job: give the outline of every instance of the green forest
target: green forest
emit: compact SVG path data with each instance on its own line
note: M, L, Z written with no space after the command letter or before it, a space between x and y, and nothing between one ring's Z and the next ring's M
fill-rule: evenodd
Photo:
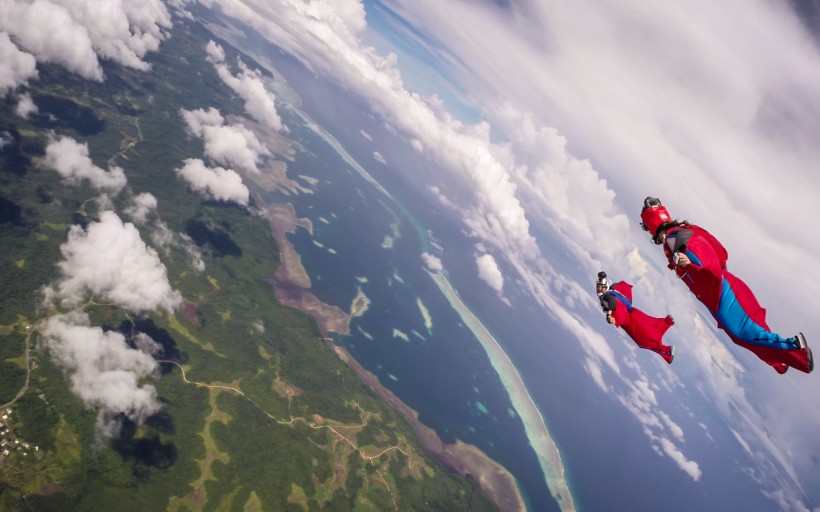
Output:
M1 438L12 448L0 460L0 511L201 510L211 511L324 510L494 510L475 482L450 473L424 452L405 420L372 393L322 339L315 321L278 303L267 279L277 268L280 256L268 222L249 208L206 200L190 190L174 171L184 159L203 155L202 142L187 135L179 110L218 107L223 115L244 115L243 105L218 78L203 49L214 36L200 24L176 19L171 37L145 59L153 66L149 73L103 62L105 81L86 81L55 65L41 64L28 90L39 111L28 118L17 117L11 97L0 101L0 132L6 134L0 154L0 391ZM163 408L141 423L123 419L119 437L102 437L96 426L98 412L73 394L68 378L42 344L40 328L47 317L67 311L43 304L43 289L60 277L61 248L71 226L96 222L102 209L99 193L85 183L67 184L42 162L49 139L62 134L88 144L91 160L100 167L120 166L125 171L130 195L147 192L157 197L157 214L172 232L186 234L201 253L205 271L192 270L189 253L178 247L159 252L170 282L184 300L174 312L137 315L90 297L81 307L94 326L120 333L133 345L134 332L145 333L162 346L158 375L147 379L156 389ZM123 193L109 198L116 212L126 208L129 194Z

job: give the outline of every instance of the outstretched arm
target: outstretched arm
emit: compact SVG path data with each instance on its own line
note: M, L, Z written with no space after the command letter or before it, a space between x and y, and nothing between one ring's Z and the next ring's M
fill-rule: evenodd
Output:
M606 316L606 319L609 324L615 324L614 313L617 306L617 299L610 294L605 294L601 299L601 304L603 309Z

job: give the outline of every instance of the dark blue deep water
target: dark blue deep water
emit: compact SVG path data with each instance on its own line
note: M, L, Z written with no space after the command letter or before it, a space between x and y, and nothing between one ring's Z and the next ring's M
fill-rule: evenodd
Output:
M312 282L312 291L320 300L348 311L359 288L371 302L366 313L351 322L351 335L337 338L363 366L378 376L381 382L418 413L421 421L436 430L445 442L451 443L458 439L477 446L512 472L518 481L526 500L537 510L558 510L550 495L535 453L530 446L521 421L480 343L465 325L426 271L420 254L432 251L426 229L418 224L401 204L381 192L353 169L319 136L302 125L298 116L289 117L290 136L304 147L287 171L292 180L306 175L318 181L312 194L269 198L293 203L297 216L311 219L313 226L313 236L301 227L290 237Z

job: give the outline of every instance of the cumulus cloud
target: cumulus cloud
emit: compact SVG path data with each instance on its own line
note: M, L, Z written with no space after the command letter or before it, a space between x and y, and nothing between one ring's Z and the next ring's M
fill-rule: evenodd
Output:
M161 220L153 223L153 230L150 235L152 241L165 255L169 254L172 248L179 248L186 252L189 256L191 265L195 271L200 272L205 269L205 265L202 253L199 248L187 234L183 233L177 233L170 229L165 222Z
M421 257L425 264L428 270L435 272L440 272L443 270L443 266L442 262L439 258L434 255L427 253L422 253Z
M34 56L28 53L19 50L11 40L6 32L0 32L0 99L10 91L26 83L29 79L37 77L36 62ZM0 2L0 9L2 5Z
M682 428L676 423L671 419L669 415L661 411L659 415L670 432L676 439L680 440L684 440L684 432Z
M132 197L129 205L123 211L132 218L136 224L140 225L146 223L149 217L157 208L157 201L156 197L149 193L141 193Z
M154 246L164 255L170 255L172 249L179 249L189 254L191 267L198 272L204 270L205 266L200 250L187 234L173 232L159 216L157 209L158 204L156 197L149 193L141 193L131 198L130 202L124 209L124 213L130 217L135 224L149 230L148 235Z
M182 178L195 190L207 197L221 201L234 202L243 206L247 206L249 199L249 190L243 183L241 178L235 171L221 167L209 168L202 160L189 158L184 161L183 167L176 169L177 174Z
M275 107L275 95L265 87L261 73L257 70L250 70L241 59L236 59L240 71L236 75L232 74L225 61L225 53L221 46L210 40L206 47L208 59L213 65L222 81L241 97L245 102L245 109L251 117L269 128L279 131L284 127Z
M123 170L117 166L110 168L108 172L93 164L89 156L89 151L86 143L80 143L70 137L62 136L48 144L44 161L46 165L54 169L69 183L78 183L86 179L95 189L117 193L128 183Z
M151 356L161 355L163 351L163 347L147 334L139 332L133 336L133 341L137 349L142 352Z
M198 109L190 111L181 109L180 113L186 123L189 133L202 139L205 145L205 154L219 164L249 172L258 172L257 165L263 156L269 156L270 152L258 139L253 132L241 125L233 125L225 124L225 120L217 109L209 108L208 110Z
M166 37L164 30L171 28L171 18L162 0L110 0L105 9L100 9L98 2L70 0L50 0L67 9L73 19L77 21L87 32L93 47L99 56L135 69L146 70L151 67L142 59L149 52L158 50L161 42Z
M479 277L483 280L494 290L499 293L503 292L504 279L495 259L491 254L483 254L476 257L476 263Z
M104 332L100 327L91 327L87 313L73 312L68 314L54 316L46 320L40 328L45 345L56 363L66 371L71 385L71 391L81 398L86 407L98 409L98 425L106 436L116 436L119 431L119 414L139 423L159 411L161 406L158 400L156 390L153 385L140 382L157 371L157 363L151 356L142 351L133 349L128 346L123 335L114 331Z
M76 225L70 228L67 241L60 247L63 259L58 265L63 277L53 286L45 289L46 301L56 300L64 307L76 307L88 298L89 294L136 313L159 310L172 311L181 301L181 295L172 288L167 277L166 269L154 249L145 244L135 226L130 223L123 223L115 213L105 210L100 216L100 221L90 223L85 230Z
M647 436L656 452L669 457L687 474L696 482L700 479L702 472L698 463L686 456L682 449L666 436L670 433L677 441L684 442L684 430L665 412L661 408L658 397L647 377L643 375L633 382L627 382L625 391L614 385L607 388L637 420L643 428L643 432ZM603 379L601 375L595 375L595 380L601 387Z
M103 74L89 35L85 28L76 22L66 8L46 0L35 0L29 3L16 0L0 0L0 29L8 32L23 49L33 54L39 62L56 63L85 78L98 81L102 80Z
M664 453L668 456L685 472L694 480L697 481L701 478L702 472L697 462L690 460L667 438L660 438L661 447Z
M19 116L23 118L28 118L32 114L38 113L38 107L34 102L32 98L29 93L25 93L17 96L18 103L15 107L15 113Z
M99 81L103 79L103 72L99 62L99 58L108 59L129 67L145 70L150 66L142 59L148 52L157 50L161 41L165 38L164 30L171 27L170 15L161 0L110 0L102 10L98 3L91 0L35 0L31 2L16 0L0 0L0 29L11 35L20 47L35 56L38 61L56 63L85 78Z

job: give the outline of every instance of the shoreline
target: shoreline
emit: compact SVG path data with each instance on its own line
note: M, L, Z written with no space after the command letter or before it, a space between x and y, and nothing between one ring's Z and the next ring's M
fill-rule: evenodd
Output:
M514 477L506 469L475 446L457 440L453 445L445 444L433 429L423 424L418 418L418 413L380 383L377 377L362 366L344 347L337 344L329 337L331 333L349 335L351 314L345 313L341 308L323 303L309 291L311 284L300 258L285 233L294 232L299 226L312 231L312 226L308 219L298 219L291 204L266 204L257 193L252 192L271 228L274 238L279 246L281 265L267 280L274 288L277 299L283 304L309 315L316 321L325 342L352 371L369 386L374 393L405 417L425 451L441 463L446 469L476 482L484 493L504 512L523 511L527 509Z
M424 449L444 466L447 470L476 481L484 493L503 511L522 511L526 510L523 498L512 475L500 465L475 446L457 440L455 444L445 444L433 429L423 424L418 418L418 413L380 383L377 376L366 369L342 346L338 345L330 338L324 338L326 343L371 389L378 396L384 400L406 418Z

